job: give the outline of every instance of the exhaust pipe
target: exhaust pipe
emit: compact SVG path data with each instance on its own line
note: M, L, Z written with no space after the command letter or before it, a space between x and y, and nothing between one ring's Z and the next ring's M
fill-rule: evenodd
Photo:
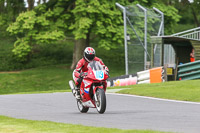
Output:
M71 90L75 90L75 86L72 80L69 81L69 85L71 89Z

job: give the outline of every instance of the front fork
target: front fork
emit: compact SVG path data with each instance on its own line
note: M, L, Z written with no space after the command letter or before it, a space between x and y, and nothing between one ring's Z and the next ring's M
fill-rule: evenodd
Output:
M98 101L96 94L95 92L94 96L95 102Z
M93 88L93 92L95 101L96 103L98 101L96 93L97 89L104 89L103 86L97 86Z

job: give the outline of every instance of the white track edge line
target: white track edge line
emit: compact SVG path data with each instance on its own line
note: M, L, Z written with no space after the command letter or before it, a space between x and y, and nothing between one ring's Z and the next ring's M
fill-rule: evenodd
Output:
M162 101L173 102L179 103L192 104L200 105L200 102L194 102L186 101L174 100L166 99L158 98L143 96L134 95L126 94L112 93L107 93L105 94L118 95L125 96L134 97L147 99L156 100Z

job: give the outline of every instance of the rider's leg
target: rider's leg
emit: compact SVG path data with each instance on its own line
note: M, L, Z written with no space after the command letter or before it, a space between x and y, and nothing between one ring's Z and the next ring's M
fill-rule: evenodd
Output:
M75 86L74 90L75 88L74 93L76 93L76 98L79 99L80 99L80 87L79 89L81 82L80 84L79 78L76 78L73 74L73 79L75 83L76 87Z
M84 78L79 78L75 77L74 72L73 73L73 79L77 88L80 88L81 83L83 79Z

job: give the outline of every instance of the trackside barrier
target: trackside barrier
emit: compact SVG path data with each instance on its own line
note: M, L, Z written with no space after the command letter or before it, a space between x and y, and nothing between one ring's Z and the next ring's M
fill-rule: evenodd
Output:
M157 83L164 82L164 68L162 67L158 67L156 68L155 68L139 72L136 74L127 75L123 75L118 77L113 78L109 78L107 84L108 87L121 86L133 85L137 84L150 83Z
M164 68L162 67L156 67L158 68L153 68L149 70L143 71L137 73L138 80L138 84L149 83L159 83L164 82Z
M137 84L137 75L135 74L131 74L133 75L124 75L117 77L108 79L107 85L108 87L121 86L133 85Z
M138 84L149 83L150 83L150 70L146 70L146 71L137 72L138 82Z
M192 62L183 64L178 66L179 72L178 70L178 75L179 79L183 80L187 80L200 79L200 60L198 61Z
M131 77L123 79L118 79L115 81L114 82L114 86L124 86L133 85L137 84L137 77Z
M165 81L164 78L164 73L165 71L163 67L160 67L156 68L150 69L150 83L160 83Z

